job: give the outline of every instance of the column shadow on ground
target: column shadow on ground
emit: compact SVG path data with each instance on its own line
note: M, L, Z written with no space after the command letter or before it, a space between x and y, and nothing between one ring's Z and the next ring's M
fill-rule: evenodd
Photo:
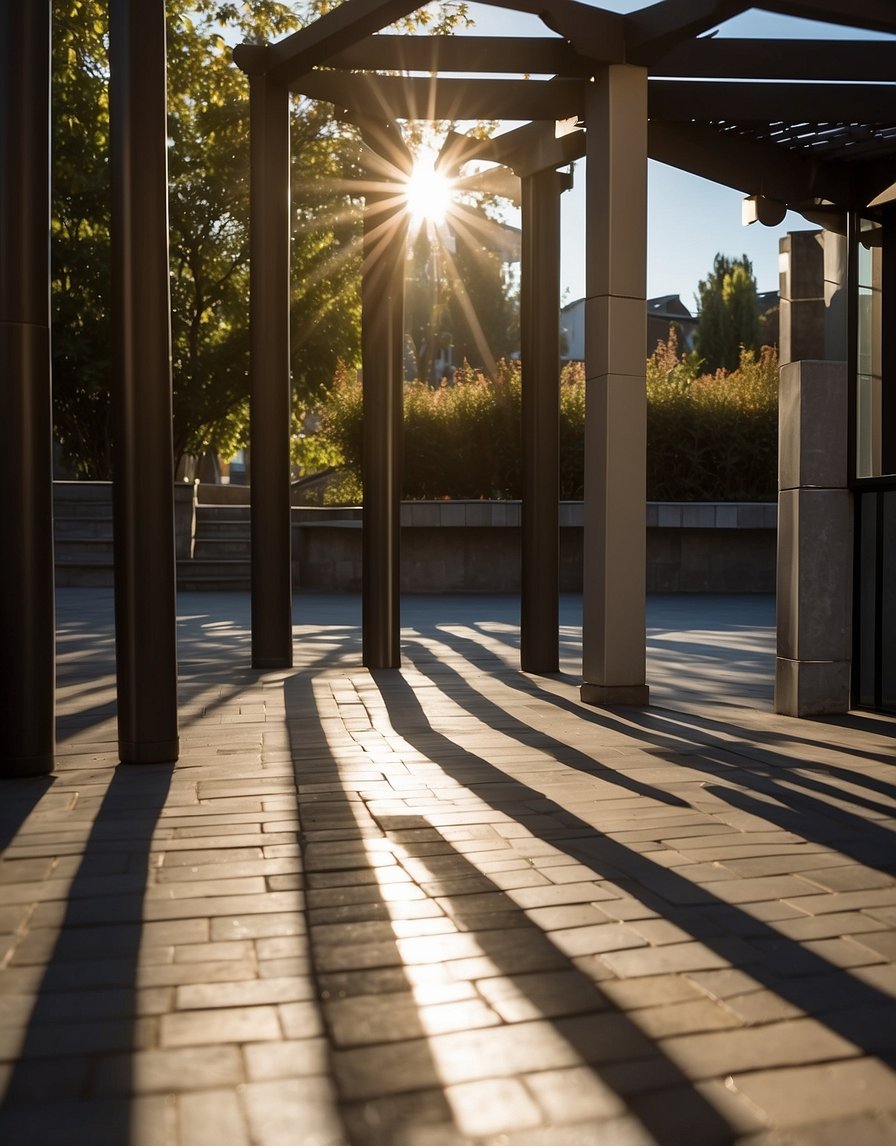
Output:
M687 1146L733 1141L736 1129L644 1032L525 915L512 898L459 851L443 831L416 814L371 816L363 799L364 781L346 781L336 753L312 746L298 732L316 709L311 674L290 677L285 686L299 797L302 846L307 876L308 918L312 957L350 1137L357 1146L386 1146L415 1141L414 1133L439 1124L459 1135L445 1141L467 1142L452 1108L452 1086L577 1068L574 1087L593 1116L581 1120L590 1134L616 1133L624 1120L627 1141ZM449 929L402 940L391 927L389 902L381 895L364 848L371 835L390 840L401 855L400 862L432 904L442 904ZM444 972L431 992L438 1012L441 985L450 1010L451 988L483 980L479 994L459 995L459 1025L428 1029L424 1010L412 1001L416 974L434 965ZM396 731L413 744L402 715L409 698L404 689L396 693L392 673L373 673ZM502 1027L499 1055L488 1044L488 1031ZM314 801L304 803L300 789L310 783L321 793ZM429 748L420 749L450 775L451 767ZM482 1020L491 994L499 1011L487 1023ZM516 1012L518 1021L500 1022L501 1008ZM452 1076L444 1077L440 1057L450 1059ZM351 800L346 782L359 789L362 800ZM553 1107L560 1123L568 1122L556 1098ZM474 1016L462 1009L472 996ZM375 757L365 767L376 771ZM488 767L476 756L468 761Z
M485 804L518 819L521 807L534 802L543 812L547 807L567 831L551 836L551 845L588 866L598 879L610 879L644 904L665 916L733 966L745 965L748 976L867 1052L896 1064L896 1005L892 997L809 950L736 905L725 902L683 876L603 834L539 792L514 779L486 760L465 750L433 729L416 695L398 671L375 673L395 731L422 753L436 760L448 776L463 772L465 760L497 785L492 797L484 784L475 789ZM517 720L518 728L508 732L507 713L443 663L440 670L441 679L450 671L452 698L486 724L493 713L501 718L501 732L511 736L533 731ZM509 783L517 790L512 800L503 795ZM608 779L606 771L600 770L600 779Z
M132 1054L140 1045L140 1024L155 1021L140 1014L137 985L139 952L144 930L143 905L153 833L169 790L172 766L115 767L65 899L47 899L38 904L20 948L4 971L6 996L22 999L21 1024L7 1028L3 1057L12 1063L6 1073L0 1116L0 1139L16 1146L70 1146L75 1140L95 1146L121 1146L131 1140L132 1104Z
M711 792L788 830L799 831L805 839L830 845L857 862L889 872L896 864L896 837L893 832L838 805L846 802L878 815L892 817L896 812L896 785L831 764L811 765L817 775L805 775L810 763L785 755L785 747L830 749L831 743L742 727L708 716L687 715L660 708L626 708L624 720L606 709L594 710L566 699L538 684L538 678L508 671L501 660L473 640L448 632L439 632L440 639L457 654L466 655L476 651L477 663L487 671L501 674L502 684L601 728L631 737L639 732L648 752L660 750L676 756L687 754L689 768L771 797L780 807L764 799L760 804L748 795L716 784ZM452 677L451 689L463 691L480 707L485 705L504 732L508 727L508 716L502 709L471 689L454 667L440 661L434 672L431 651L409 640L406 647L418 668L443 684ZM638 782L578 754L590 762L591 771L626 788ZM554 757L568 764L570 748L554 740L550 747ZM875 763L896 763L894 752L863 755ZM518 727L508 733L522 740L532 735L529 726L516 722ZM846 785L886 797L888 804L860 793L846 792ZM668 792L645 792L670 803Z

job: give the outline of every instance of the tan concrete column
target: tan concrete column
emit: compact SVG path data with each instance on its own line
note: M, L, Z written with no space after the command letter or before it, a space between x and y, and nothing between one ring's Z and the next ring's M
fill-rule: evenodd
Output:
M645 704L648 699L645 666L646 503L646 382L647 70L629 65L612 65L598 71L587 105L585 366L586 380L583 607L583 701L596 704Z

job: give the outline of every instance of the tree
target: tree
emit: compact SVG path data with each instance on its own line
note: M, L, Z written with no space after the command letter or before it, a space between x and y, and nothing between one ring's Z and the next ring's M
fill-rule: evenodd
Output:
M732 371L738 368L741 347L751 351L759 348L759 325L756 300L756 284L751 262L745 253L740 259L731 259L721 254L716 254L713 269L705 280L701 280L698 287L699 320L695 336L695 348L706 369L711 372L721 369Z
M518 301L506 276L500 253L489 241L491 199L465 202L458 217L439 227L421 227L409 248L406 281L405 326L414 344L420 379L432 382L431 369L439 350L452 345L454 363L459 366L465 362L494 376L498 360L509 357L519 344Z
M74 472L84 478L108 477L110 465L109 345L110 263L108 160L108 70L105 17L97 0L69 0L53 4L52 152L53 156L51 251L54 414L57 440Z
M208 0L168 0L169 202L175 459L212 448L226 454L245 442L248 406L248 295L249 135L248 82L231 59L231 45L240 39L277 40L333 5L326 0L285 3L256 0L250 5ZM54 118L52 277L56 435L69 463L79 477L109 477L109 395L110 385L107 5L101 0L55 0L54 11L53 88ZM340 358L355 364L360 357L360 212L345 188L345 176L358 172L358 142L356 130L336 120L327 106L306 100L293 102L293 380L298 400L310 401L330 383ZM448 32L464 15L463 4L438 4L402 24L427 23L434 32Z

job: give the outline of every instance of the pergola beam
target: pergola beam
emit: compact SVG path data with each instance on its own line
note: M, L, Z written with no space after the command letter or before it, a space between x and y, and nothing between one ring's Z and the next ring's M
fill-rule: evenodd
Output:
M523 37L519 38L392 35L372 35L329 58L327 66L364 71L397 71L487 73L558 74L587 77L593 69L593 60L584 59L565 40L555 37Z
M896 32L896 11L891 0L757 0L750 6L784 15L814 20L872 31Z
M794 51L793 42L758 39L713 39L694 40L677 46L650 67L652 77L674 76L695 79L724 79L848 81L864 82L887 81L896 75L896 43L884 41L800 40L798 53Z
M318 65L326 62L329 57L411 13L420 5L412 0L353 0L331 9L303 28L275 44L259 45L238 45L234 50L234 61L245 71L255 74L266 72L270 81L277 83L291 83Z
M610 12L570 0L546 0L542 3L532 3L525 10L535 11L547 26L568 41L578 53L594 61L607 64L624 62L626 51L624 34L626 18L617 13ZM508 2L497 5L504 7L519 7Z
M378 114L391 119L422 120L479 119L564 119L580 113L584 103L585 84L577 80L560 79L547 81L525 80L439 80L428 78L341 75L335 72L313 72L291 86L293 90L311 98L325 100L347 110L350 115Z
M625 39L628 62L648 65L675 46L702 33L748 8L752 5L742 0L660 0L660 2L625 16Z
M565 166L585 156L585 132L575 131L557 138L553 128L542 122L533 122L486 141L478 157L508 166L522 178L542 170Z

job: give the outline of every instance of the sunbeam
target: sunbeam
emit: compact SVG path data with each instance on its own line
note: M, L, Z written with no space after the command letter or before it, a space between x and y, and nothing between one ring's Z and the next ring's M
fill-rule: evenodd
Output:
M430 151L423 151L415 157L414 166L405 186L405 194L412 230L416 231L422 224L432 224L438 227L444 223L452 201L452 180L436 167L436 156Z

